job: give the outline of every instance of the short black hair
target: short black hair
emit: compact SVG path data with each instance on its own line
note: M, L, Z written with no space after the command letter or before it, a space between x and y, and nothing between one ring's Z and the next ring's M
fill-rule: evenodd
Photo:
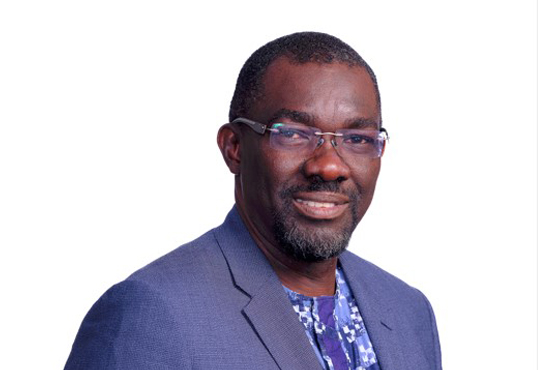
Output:
M301 64L310 62L319 63L327 63L338 62L354 66L364 67L370 75L377 93L378 105L380 107L380 98L376 76L370 67L356 51L338 38L325 33L313 32L300 32L284 36L270 42L261 47L250 56L241 69L230 106L229 117L230 122L239 117L244 117L252 106L263 94L262 80L269 65L277 59L284 56L293 62Z

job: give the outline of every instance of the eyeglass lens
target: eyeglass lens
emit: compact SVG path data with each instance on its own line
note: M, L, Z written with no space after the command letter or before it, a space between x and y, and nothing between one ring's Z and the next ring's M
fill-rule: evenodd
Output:
M300 151L308 153L316 149L322 142L323 137L320 130L316 128L302 125L284 124L273 124L270 130L270 143L272 147L281 150L289 150ZM381 156L383 149L385 138L380 131L367 129L345 129L336 131L336 135L332 137L332 141L336 144L336 148L341 155L361 155L376 158Z

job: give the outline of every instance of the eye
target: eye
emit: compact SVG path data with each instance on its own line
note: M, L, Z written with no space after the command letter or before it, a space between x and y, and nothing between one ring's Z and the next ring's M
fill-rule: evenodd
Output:
M303 126L278 123L273 125L271 130L270 141L271 145L279 149L300 150L306 147L314 136L310 128Z
M349 135L344 138L344 142L350 145L371 145L375 143L375 139L369 136L358 134L351 134L353 135Z
M307 128L303 127L298 127L284 124L280 124L279 126L275 125L274 128L277 128L277 132L282 140L295 141L302 141L309 140L311 133Z
M284 129L280 129L279 134L289 139L299 139L302 137L300 132L298 130L285 128Z

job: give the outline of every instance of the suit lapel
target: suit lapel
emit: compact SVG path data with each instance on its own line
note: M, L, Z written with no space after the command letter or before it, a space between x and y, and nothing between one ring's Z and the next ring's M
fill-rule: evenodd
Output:
M380 294L379 290L380 288L376 282L384 278L376 277L372 268L374 266L365 263L362 268L358 257L349 252L344 252L340 258L340 262L351 290L356 301L365 325L376 353L381 370L394 370L410 368L410 364L406 361L402 345L401 331L399 325L394 316L393 312L393 308L388 302L384 302L382 297L387 297L389 294Z
M281 369L321 369L314 352L305 333L304 329L292 307L279 281L270 278L252 298L249 304L244 308L244 312L276 362Z
M227 217L223 225L214 230L215 236L227 262L236 286L251 298L242 311L280 369L315 369L322 370L302 326L278 278L266 258L253 241L242 221L235 206Z

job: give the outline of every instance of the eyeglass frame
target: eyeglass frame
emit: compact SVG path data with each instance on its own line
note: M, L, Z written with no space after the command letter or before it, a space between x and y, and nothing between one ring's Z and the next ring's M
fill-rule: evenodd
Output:
M235 118L231 123L243 123L245 124L258 134L263 135L268 131L272 132L276 132L279 130L271 128L264 124L242 117ZM342 133L330 132L314 132L314 135L322 137L323 136L330 135L336 137L340 137L344 135ZM389 142L389 135L386 129L381 126L378 131L385 134L385 141ZM331 142L334 147L338 146L332 138ZM277 123L271 124L273 125Z

